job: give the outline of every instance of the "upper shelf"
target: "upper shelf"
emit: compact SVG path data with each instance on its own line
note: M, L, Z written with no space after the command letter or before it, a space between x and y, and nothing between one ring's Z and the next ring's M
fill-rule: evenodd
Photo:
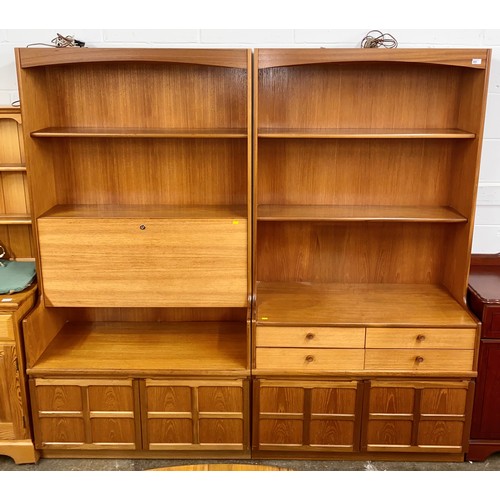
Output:
M147 50L134 48L21 48L16 50L20 63L21 68L26 68L64 64L89 63L140 62L163 63L175 63L194 64L244 69L248 67L250 50L244 49L168 49L152 48Z
M369 221L392 222L423 222L446 223L458 223L467 222L467 218L450 207L412 206L346 206L324 205L259 205L257 211L257 220L262 221Z
M490 53L490 49L396 49L392 50L378 49L296 49L292 51L288 49L256 49L257 68L261 69L284 66L311 64L357 62L389 62L420 63L458 66L484 70Z
M265 138L321 138L344 139L448 139L472 139L476 137L474 133L458 129L395 129L383 128L379 129L373 128L325 128L321 129L303 128L260 128L258 131L258 137Z
M174 129L150 128L131 128L127 127L119 128L77 127L49 127L31 133L31 137L42 138L247 138L247 131L244 129Z

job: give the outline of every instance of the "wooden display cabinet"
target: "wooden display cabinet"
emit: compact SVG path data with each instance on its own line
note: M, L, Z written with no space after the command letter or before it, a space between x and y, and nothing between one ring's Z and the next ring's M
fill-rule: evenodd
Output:
M467 455L467 460L478 461L486 460L489 455L500 451L500 324L500 257L496 255L473 255L471 265L467 298L470 310L478 317L482 324L479 352L477 386L474 402L472 423L469 448Z
M36 300L36 285L26 291L11 295L0 295L0 454L11 456L17 464L35 462L38 457L31 438L28 397L24 369L23 341L21 331L21 321L33 306ZM26 173L24 145L22 130L21 109L13 107L0 107L0 244L6 251L5 259L32 260L34 255L33 249L29 194Z
M484 49L407 49L385 50L347 49L260 49L255 51L254 92L254 245L253 374L258 381L255 397L253 454L261 458L298 456L336 457L341 446L346 452L341 457L378 459L463 460L470 426L473 380L477 371L478 321L468 312L465 302L491 51ZM351 404L334 417L324 408L317 414L310 408L310 385L352 383L365 402L362 406L351 393ZM289 404L275 409L270 394L273 383L279 399ZM323 418L327 418L323 433L312 432Z
M24 125L28 177L32 191L37 253L40 270L41 304L25 322L26 351L31 387L36 444L43 456L249 457L249 417L251 257L251 56L250 50L174 49L29 49L16 49Z
M36 286L32 286L29 290L10 295L0 295L0 454L9 456L18 464L37 462L38 456L31 438L29 404L25 374L25 364L23 354L23 344L21 332L21 321L34 305L36 298Z
M24 144L22 130L21 109L13 107L0 107L0 244L7 250L6 258L15 258L20 259L33 258L33 249L31 227L30 205L25 161Z

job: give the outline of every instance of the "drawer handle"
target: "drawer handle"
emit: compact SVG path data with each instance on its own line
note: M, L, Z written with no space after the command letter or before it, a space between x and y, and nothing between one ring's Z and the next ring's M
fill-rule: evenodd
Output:
M415 359L415 360L417 363L421 363L425 360L424 359L422 356L417 356Z
M308 355L307 357L306 355L305 361L309 363L314 361L314 356L310 355Z
M145 230L146 228L147 227L143 224L142 223L139 227L140 230Z
M310 332L306 334L306 339L309 340L313 340L315 338L315 334Z
M423 342L426 338L426 336L422 334L419 334L416 338L417 341L419 342Z

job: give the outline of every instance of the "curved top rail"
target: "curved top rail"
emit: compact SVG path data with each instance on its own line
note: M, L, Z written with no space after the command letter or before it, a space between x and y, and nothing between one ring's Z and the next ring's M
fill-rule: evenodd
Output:
M106 63L121 62L179 63L247 69L248 63L248 49L170 49L152 48L148 49L128 48L18 48L16 52L20 66L22 69L44 66L85 63L108 62Z
M17 123L21 124L21 111L19 107L7 106L0 106L0 119L11 119L17 122Z
M360 49L315 49L256 49L257 68L262 69L276 67L328 63L369 62L393 62L418 63L466 67L476 69L485 69L492 50L483 48L471 49Z

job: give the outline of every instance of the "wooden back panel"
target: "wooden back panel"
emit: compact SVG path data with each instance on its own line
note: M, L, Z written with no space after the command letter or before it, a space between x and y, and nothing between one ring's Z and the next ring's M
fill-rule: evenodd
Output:
M447 225L448 232L435 224L405 223L361 223L283 222L259 222L259 238L257 244L257 281L271 282L275 281L333 283L441 283L449 232L454 230Z
M21 70L22 77L36 95L43 96L45 104L41 106L51 113L37 117L35 127L123 127L156 128L247 128L247 69L218 67L189 64L171 64L106 62L106 63L59 65Z
M454 140L428 140L416 139L403 141L390 139L374 140L359 139L351 140L320 139L316 140L284 139L260 139L258 151L259 171L257 193L257 204L351 205L450 206L452 180L454 169ZM419 189L424 181L429 181L425 189Z
M39 154L53 166L55 189L54 204L86 204L149 205L154 204L177 205L247 205L247 144L245 139L114 139L92 138L88 139L72 138L68 139L50 139L36 140ZM41 177L41 173L35 172L32 176Z
M359 63L316 64L301 66L266 68L259 71L259 127L321 128L325 127L344 128L422 128L452 128L457 126L461 90L460 85L462 74L466 69L431 65L380 62L376 64L363 62Z

